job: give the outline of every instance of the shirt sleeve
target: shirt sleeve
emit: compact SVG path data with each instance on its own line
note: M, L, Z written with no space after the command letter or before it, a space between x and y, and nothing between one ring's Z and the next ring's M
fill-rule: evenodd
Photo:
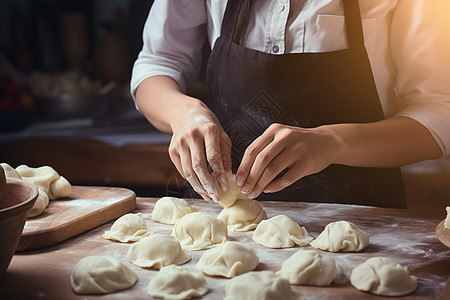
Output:
M156 0L153 5L150 11L143 30L143 47L136 60L133 67L130 87L131 93L134 99L135 92L140 83L147 78L153 76L162 75L169 76L179 84L183 91L186 91L188 84L195 79L198 74L201 64L201 51L207 36L206 29L206 24L207 20L205 2L204 0Z
M431 1L421 0L400 0L394 14L391 31L391 42L393 59L398 71L396 90L401 100L401 109L396 115L411 117L426 127L436 140L445 156L450 154L450 25L450 0L435 0Z

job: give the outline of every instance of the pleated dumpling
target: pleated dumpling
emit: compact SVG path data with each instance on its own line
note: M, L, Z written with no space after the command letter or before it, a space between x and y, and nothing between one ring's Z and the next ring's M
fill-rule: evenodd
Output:
M211 248L228 240L228 236L227 227L225 223L217 218L208 214L201 212L195 212L183 216L174 226L172 234L180 243L185 250L202 250Z
M249 231L255 229L259 223L263 220L267 218L266 212L263 210L256 200L244 199L238 199L233 205L228 207L224 207L218 216L218 218L226 223L230 231Z
M185 200L180 198L170 197L163 197L156 201L151 217L155 221L161 223L173 225L182 217L185 215L197 211Z
M292 247L296 245L303 246L307 246L313 239L310 235L309 237L307 230L296 223L286 215L278 215L269 219L260 221L252 237L255 242L259 243L268 248L285 248Z
M181 248L179 241L169 235L161 234L154 234L141 240L130 246L127 255L128 259L134 264L140 267L147 268L154 268L159 269L170 264L180 265L190 260L190 254Z
M105 232L102 236L104 239L108 239L117 241L125 243L130 242L135 242L151 234L148 230L147 226L144 220L141 216L141 213L135 214L129 213L122 216L115 221L112 226L110 230Z
M206 274L213 276L221 276L229 278L254 270L259 265L259 258L251 247L245 244L233 241L229 241L220 245L205 252L197 263L196 268Z

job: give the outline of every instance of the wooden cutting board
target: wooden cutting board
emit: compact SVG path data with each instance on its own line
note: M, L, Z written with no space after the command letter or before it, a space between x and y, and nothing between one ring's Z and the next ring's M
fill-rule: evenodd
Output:
M56 200L51 200L48 206L42 215L27 220L17 249L18 251L35 249L55 244L117 218L135 209L136 205L136 196L134 192L125 188L107 187L72 186L72 192L69 197Z

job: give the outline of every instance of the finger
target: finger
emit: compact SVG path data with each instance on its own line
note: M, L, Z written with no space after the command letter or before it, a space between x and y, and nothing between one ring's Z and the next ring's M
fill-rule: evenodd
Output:
M291 185L298 180L309 174L302 172L297 168L293 167L287 171L284 175L268 184L264 189L263 191L266 193L272 193L280 191Z
M273 135L269 135L265 132L253 141L247 148L242 159L236 174L236 184L242 187L241 192L247 194L252 191L253 185L248 180L249 175L252 168L257 157L266 146L270 144L273 140Z
M232 144L230 139L226 133L222 131L221 138L221 147L222 159L225 171L225 173L231 172L232 170L232 163L231 154Z
M203 189L215 202L219 202L219 197L211 175L208 170L206 161L206 157L205 153L204 146L200 146L197 142L191 146L192 166L193 170L201 185Z
M219 184L221 189L224 191L226 191L228 187L228 183L225 172L222 157L221 146L221 142L220 135L216 134L217 130L207 131L205 137L206 157Z
M196 192L201 195L204 194L208 194L203 187L197 177L193 169L191 155L189 149L188 151L184 151L180 154L180 158L182 166L182 173L184 177L189 183Z

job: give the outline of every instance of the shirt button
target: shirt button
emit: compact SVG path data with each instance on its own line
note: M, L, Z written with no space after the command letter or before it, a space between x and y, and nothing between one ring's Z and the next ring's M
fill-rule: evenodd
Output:
M277 8L278 12L282 12L284 10L285 6L283 3L278 3Z
M278 53L279 49L279 46L278 45L274 45L272 48L273 53Z

